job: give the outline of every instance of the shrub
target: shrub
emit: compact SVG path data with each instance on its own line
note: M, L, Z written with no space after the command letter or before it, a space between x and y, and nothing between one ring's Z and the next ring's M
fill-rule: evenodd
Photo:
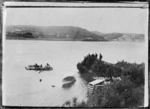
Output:
M119 77L121 77L121 80L116 80L107 85L104 86L97 89L94 94L89 96L87 104L85 104L86 106L91 107L133 107L142 106L143 104L144 90L143 85L144 87L144 64L129 63L123 60L123 61L118 62L115 64L111 64L97 59L97 55L90 55L86 56L82 62L77 64L77 67L82 78L86 80L85 81L89 82L93 80L93 76L105 77L112 78L112 76Z
M143 105L144 90L143 86L139 87L135 87L135 84L130 81L128 77L125 77L120 81L117 80L110 84L100 88L97 90L96 91L93 95L89 96L89 98L88 103L87 103L89 107L94 107L92 106L97 107L135 107Z

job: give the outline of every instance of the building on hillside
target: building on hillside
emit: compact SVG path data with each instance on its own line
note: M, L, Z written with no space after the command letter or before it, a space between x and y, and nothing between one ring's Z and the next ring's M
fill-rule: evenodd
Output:
M98 87L102 87L106 85L111 83L112 81L117 80L121 80L121 78L119 77L112 77L112 80L111 78L103 77L94 77L95 80L91 82L88 83L88 94L93 94Z
M105 86L104 85L104 83L105 79L98 79L93 81L88 83L88 94L93 94L95 90L99 87Z

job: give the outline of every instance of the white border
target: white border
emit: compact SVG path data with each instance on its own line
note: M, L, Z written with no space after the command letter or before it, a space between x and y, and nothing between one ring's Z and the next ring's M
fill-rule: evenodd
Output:
M121 8L119 7L124 8L124 7L127 8L142 8L147 9L147 19L146 23L148 24L148 18L149 14L148 7L149 7L148 2L131 2L115 3L88 3L84 2L80 3L61 3L57 2L53 3L47 2L5 2L3 5L3 18L2 39L3 39L2 46L2 50L3 56L4 58L5 52L5 29L6 19L7 15L6 10L7 7L11 8L13 7L17 8L18 7L33 7L33 8L38 6L38 8L43 7L51 8L56 7L84 7L82 8L90 7L95 8L93 7L100 8L108 8L106 7L111 8L111 7L114 8ZM147 24L147 29L145 30L146 42L145 40L146 51L147 55L146 53L145 68L145 78L144 95L144 107L148 107L149 102L148 85L148 26ZM5 62L3 57L2 60L2 75L4 71L4 67L3 65ZM2 105L5 105L4 99L2 96ZM4 86L2 81L2 90L3 90ZM2 76L2 80L3 80L3 74ZM1 92L3 93L5 92ZM3 97L3 94L2 95Z
M6 8L4 5L2 8L2 16L3 14L2 22L3 20L2 25L2 105L6 104L5 103L5 99L4 94L6 92L3 91L4 87L3 78L4 80L3 74L4 70L4 66L5 60L4 61L5 49L5 43L6 37L4 36L6 36L5 32L6 34L5 28L6 30L6 24L5 26L6 22L6 16L7 18Z
M95 7L99 6L102 7L100 6L105 7L128 7L137 8L139 7L144 8L148 8L148 2L130 2L114 3L97 3L81 2L78 3L74 2L75 3L70 2L70 3L65 2L59 3L61 2L6 2L5 1L4 6L46 6L44 7L49 6L59 6L68 7L66 6L79 7L81 6L86 7Z
M146 22L147 29L146 27L145 34L145 40L146 54L145 67L145 79L144 92L144 107L148 107L149 103L149 90L148 83L149 85L148 80L148 73L150 73L148 70L148 63L149 55L148 51L149 47L148 46L149 38L147 37L149 37L148 33L148 29L149 21L148 22L149 18L149 11L147 8L147 14L146 12L147 16L146 15L147 18L145 22Z

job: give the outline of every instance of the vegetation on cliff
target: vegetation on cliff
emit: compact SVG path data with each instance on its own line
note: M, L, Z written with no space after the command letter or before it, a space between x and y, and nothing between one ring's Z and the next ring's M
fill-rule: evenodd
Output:
M129 63L125 61L124 60L116 63L117 64L112 64L101 60L98 56L97 54L89 54L85 57L84 57L83 61L78 63L77 65L77 69L78 69L81 76L85 81L89 82L93 80L93 77L106 77L112 79L112 77L119 77L122 79L120 80L115 80L108 84L102 87L97 89L93 95L88 96L88 100L86 104L83 105L83 107L135 107L142 106L144 102L144 63L139 64L133 63ZM80 103L79 105L82 107Z

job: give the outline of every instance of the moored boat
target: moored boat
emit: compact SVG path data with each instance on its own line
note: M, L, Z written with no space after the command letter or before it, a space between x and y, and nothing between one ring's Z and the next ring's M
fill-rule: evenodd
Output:
M64 84L61 86L64 88L70 88L76 81L75 77L71 76L69 76L63 79Z
M31 70L40 71L49 71L54 69L50 66L47 66L47 65L44 67L41 66L43 65L39 65L35 64L36 65L30 65L24 68L27 70Z

